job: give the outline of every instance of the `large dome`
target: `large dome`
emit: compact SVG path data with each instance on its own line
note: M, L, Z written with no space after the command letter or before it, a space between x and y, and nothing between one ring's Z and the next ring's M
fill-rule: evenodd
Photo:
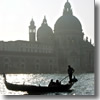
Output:
M78 31L82 31L82 27L80 22L75 16L71 15L69 15L63 16L65 15L62 16L56 21L54 29L55 31L58 30L69 30Z
M82 31L82 27L80 21L74 16L73 15L70 3L69 4L68 0L66 1L68 2L66 2L64 7L63 14L56 22L54 27L54 31L63 31L61 30L65 31L63 30L72 31Z

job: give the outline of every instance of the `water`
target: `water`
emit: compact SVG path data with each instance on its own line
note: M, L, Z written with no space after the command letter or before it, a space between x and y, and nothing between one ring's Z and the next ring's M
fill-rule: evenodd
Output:
M59 80L63 79L66 75L67 74L7 74L7 81L11 83L20 84L32 85L36 85L47 86L52 78L53 78L55 82L58 78ZM95 95L94 92L95 94L94 86L95 88L94 74L92 73L90 74L84 74L76 75L77 79L78 77L78 82L77 82L73 85L71 89L74 90L70 93L64 92L59 92L53 93L43 94L46 95ZM23 92L19 91L18 92L9 90L5 87L4 81L4 77L3 79L2 75L0 75L0 94L3 95L22 95L27 94L27 92ZM64 80L61 82L64 83L68 82L68 78Z

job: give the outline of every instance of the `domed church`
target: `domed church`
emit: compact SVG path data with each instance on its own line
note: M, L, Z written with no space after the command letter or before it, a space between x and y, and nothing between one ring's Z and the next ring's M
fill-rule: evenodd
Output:
M78 18L73 15L73 12L71 8L71 5L68 0L67 0L66 4L65 2L63 13L61 17L59 17L54 26L54 33L52 30L48 25L47 22L46 17L44 17L43 22L37 32L37 42L55 45L54 47L55 51L58 61L59 70L62 72L63 72L67 69L67 65L70 65L76 69L76 71L80 72L83 71L90 72L94 70L93 68L94 66L94 48L92 44L91 43L91 39L89 43L88 38L86 38L86 42L84 39L83 41L84 35L81 23Z
M62 15L57 20L54 26L54 32L48 24L45 15L43 21L40 27L36 30L35 21L34 23L33 19L31 20L29 28L29 41L13 41L15 42L10 41L7 43L1 41L0 44L0 67L2 64L3 68L2 67L3 71L10 72L12 71L13 73L16 69L16 72L21 72L40 73L67 73L67 66L70 65L75 69L75 71L79 73L84 72L94 72L94 47L91 42L91 40L89 41L87 36L85 41L84 38L84 34L81 23L78 18L73 15L73 11L72 10L71 5L68 0L67 1L66 3L65 3ZM5 48L4 46L5 43Z

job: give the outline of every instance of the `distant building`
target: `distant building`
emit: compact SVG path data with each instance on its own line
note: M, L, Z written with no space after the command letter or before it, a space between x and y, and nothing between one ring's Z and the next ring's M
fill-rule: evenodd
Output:
M56 22L54 26L54 31L50 28L47 22L46 17L44 17L43 21L40 28L39 28L36 33L36 27L34 22L33 19L31 20L29 28L29 41L22 41L20 40L16 41L12 41L6 42L0 41L0 72L3 73L3 72L10 73L67 73L67 66L70 65L77 71L75 72L93 72L94 70L94 47L91 43L91 39L90 42L87 37L85 41L83 38L84 38L84 34L82 28L82 26L79 20L73 14L70 3L67 1L64 6L63 14L62 15Z

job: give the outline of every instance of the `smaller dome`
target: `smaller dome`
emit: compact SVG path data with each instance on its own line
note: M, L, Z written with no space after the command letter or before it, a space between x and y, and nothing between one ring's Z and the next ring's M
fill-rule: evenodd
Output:
M41 35L45 34L46 35L47 34L48 35L53 33L52 29L47 25L43 25L38 29L37 33L38 35L42 34Z
M53 32L51 28L48 26L46 18L45 17L41 26L38 30L37 33L37 41L44 43L42 42L44 42L48 43L52 41L53 36Z
M53 33L52 29L48 26L47 21L45 15L43 21L43 22L40 28L38 29L37 34L52 34Z

